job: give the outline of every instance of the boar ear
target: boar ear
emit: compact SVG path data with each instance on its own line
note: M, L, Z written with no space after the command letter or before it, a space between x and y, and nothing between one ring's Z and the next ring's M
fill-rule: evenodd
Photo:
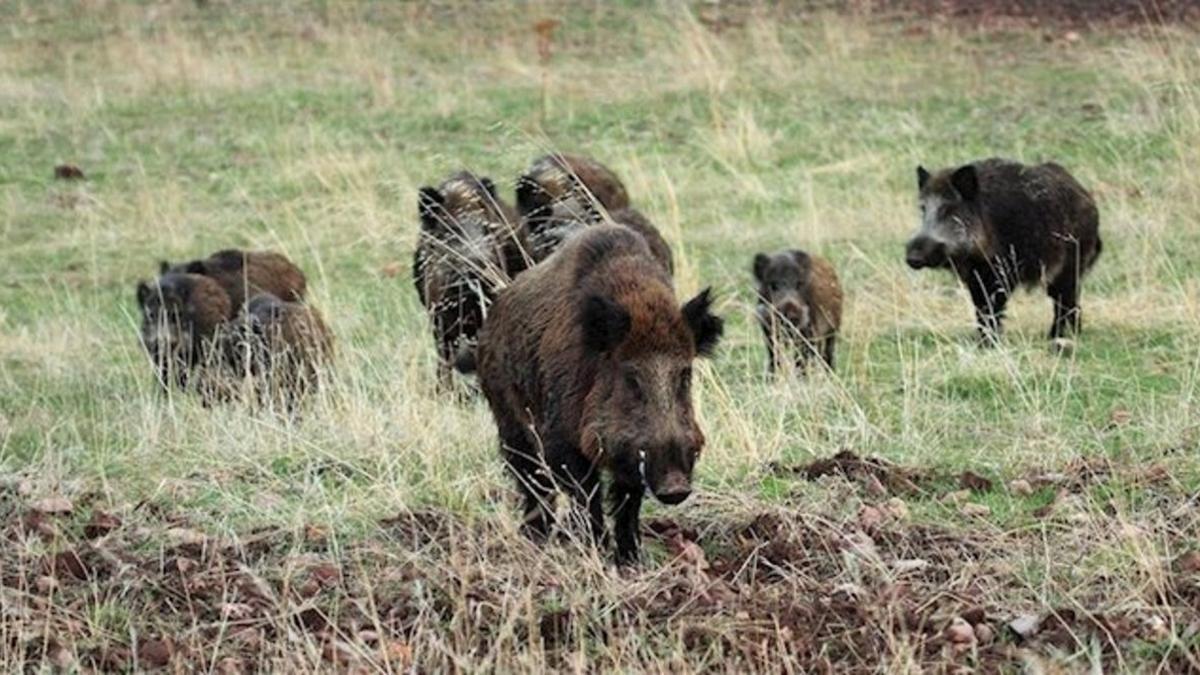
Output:
M143 280L138 282L136 289L137 299L139 307L144 307L147 300L150 296L151 290L147 282Z
M925 169L924 167L919 165L917 168L918 189L923 189L929 180L931 176L930 172Z
M184 272L190 274L198 274L202 275L206 273L206 267L204 261L199 260L188 262L184 268Z
M972 201L977 197L979 189L978 178L976 168L972 165L966 165L956 170L952 175L951 181L956 190L963 199L968 201Z
M170 269L171 265L169 261L163 260L159 260L159 272L160 276L167 273Z
M697 353L702 356L710 356L717 345L723 332L723 320L719 317L712 314L710 310L712 302L711 293L711 288L706 288L682 307L682 314L692 333Z
M581 320L585 345L590 351L601 353L609 351L620 343L627 335L631 327L631 318L628 312L620 305L604 297L597 295L590 295L585 299L581 314Z
M523 176L517 180L516 197L518 212L523 216L528 215L546 205L547 201L545 193L538 182L528 176Z
M495 183L491 178L485 176L479 178L479 184L488 194L492 199L496 199L497 195Z
M811 271L812 264L810 255L804 251L797 249L793 249L788 251L798 267L800 268L802 281L808 277Z
M425 186L419 189L418 200L418 209L423 229L432 231L438 229L442 219L441 212L445 202L444 198L440 191L430 186Z
M769 263L769 257L764 253L757 253L754 258L753 265L753 272L754 276L757 281L763 281L763 276Z

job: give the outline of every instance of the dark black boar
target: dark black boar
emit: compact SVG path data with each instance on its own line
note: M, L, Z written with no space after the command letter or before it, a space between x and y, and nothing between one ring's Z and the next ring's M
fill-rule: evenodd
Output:
M992 344L1001 333L1006 302L1017 285L1044 285L1054 304L1054 320L1048 335L1055 341L1077 332L1080 326L1079 283L1101 252L1098 211L1092 196L1062 167L1053 163L1031 166L1000 159L989 159L932 174L919 166L917 170L922 227L907 244L906 261L914 269L929 267L953 269L972 294L982 344Z
M286 302L271 294L262 293L254 296L234 322L225 339L225 353L228 364L236 376L248 379L261 403L278 403L291 410L308 394L318 389L326 365L331 361L334 349L332 335L319 313L309 305L296 302Z
M521 219L521 238L533 263L543 261L565 241L589 226L606 222L615 222L629 227L645 237L656 257L662 260L669 272L672 268L670 248L659 232L645 216L631 207L626 189L618 177L609 169L593 159L575 155L552 155L539 158L517 182L517 204Z
M831 370L834 366L835 348L842 312L842 291L834 268L826 259L798 250L788 250L771 254L759 253L754 257L753 272L759 285L757 315L764 334L768 355L768 370L773 372L784 363L789 353L796 367L803 373L812 354L819 354Z
M137 286L137 301L142 314L141 341L155 367L159 381L165 388L172 384L186 388L194 368L220 367L221 357L216 348L221 330L231 312L231 302L227 294L216 281L202 275L166 273L152 283L141 280Z
M284 255L268 251L245 251L234 249L225 249L217 252L206 258L173 265L165 261L159 264L161 273L171 272L197 274L209 277L219 283L229 296L234 314L238 312L249 298L258 293L270 293L289 302L302 300L306 292L306 278L302 271Z
M486 312L497 292L509 279L510 254L510 245L515 235L515 213L499 199L492 180L464 171L453 175L437 187L421 187L418 202L421 228L413 262L413 276L419 298L431 317L440 364L439 379L443 386L449 386L452 365L467 373L473 370L475 343Z
M670 279L641 236L622 226L593 226L564 244L559 253L522 275L497 298L481 336L478 350L480 383L498 426L502 452L524 497L526 531L537 537L545 536L552 522L548 503L557 487L571 494L587 511L593 535L600 541L605 538L599 475L604 468L610 475L618 560L625 562L636 559L638 548L638 516L644 491L648 488L662 503L677 504L690 495L692 470L706 439L694 419L691 400L692 360L713 351L722 333L722 320L711 313L708 289L679 306Z

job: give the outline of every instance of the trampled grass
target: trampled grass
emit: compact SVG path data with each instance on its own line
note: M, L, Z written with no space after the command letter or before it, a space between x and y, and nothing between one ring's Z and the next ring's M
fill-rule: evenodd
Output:
M1198 669L1196 583L1181 556L1196 547L1200 386L1200 56L1195 32L1179 27L1099 28L1068 39L1054 29L815 13L785 14L752 5L717 33L682 4L429 6L405 3L274 5L15 2L0 6L0 508L2 516L0 663L8 670L44 660L142 669L161 660L147 640L167 643L167 659L199 669L360 667L368 670L557 668L914 671L953 663L984 669L1106 663L1112 670ZM698 382L696 404L710 443L698 468L699 493L683 507L651 509L662 531L639 569L618 571L591 550L568 541L540 550L518 537L516 506L483 401L455 402L436 393L433 341L407 271L416 232L416 190L464 167L493 177L506 193L526 163L550 149L586 152L612 166L675 249L680 295L715 286L727 339ZM1039 292L1010 304L1007 340L994 351L974 348L969 298L950 276L908 271L901 246L915 223L915 165L941 166L991 155L1062 162L1097 195L1105 252L1083 286L1084 332L1072 357L1053 356L1044 341L1051 305ZM312 298L338 334L337 381L296 420L159 393L138 344L134 285L165 259L193 258L227 246L280 249L308 272ZM769 380L754 311L749 265L754 252L787 246L820 251L836 264L849 300L836 373ZM842 451L883 458L918 475L915 492L867 478L807 480L792 468ZM942 631L974 606L995 636L955 647ZM30 521L30 504L61 494L74 502L52 525ZM539 63L533 22L561 18L548 65ZM97 541L80 536L96 510L117 515L123 524ZM1043 618L1041 630L1023 641L1004 626L1026 613ZM959 495L957 475L968 470L993 480L993 487ZM79 164L86 181L54 181L54 165Z

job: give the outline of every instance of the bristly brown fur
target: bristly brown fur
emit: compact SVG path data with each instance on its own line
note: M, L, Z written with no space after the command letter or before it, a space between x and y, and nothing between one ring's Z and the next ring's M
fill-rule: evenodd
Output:
M161 271L204 275L216 281L229 295L232 313L239 312L248 299L257 293L269 293L287 301L298 301L303 299L306 293L307 282L304 274L295 264L282 254L270 251L246 251L234 249L226 249L217 252L206 258L173 265L165 262L161 264Z

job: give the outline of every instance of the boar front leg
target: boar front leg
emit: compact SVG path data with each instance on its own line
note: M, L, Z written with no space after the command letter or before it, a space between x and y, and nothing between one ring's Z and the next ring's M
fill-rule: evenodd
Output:
M993 271L990 267L980 266L970 271L965 281L969 289L976 314L980 345L986 347L996 346L1002 333L1005 309L1009 294L1009 289L1002 276Z
M618 564L632 564L638 560L640 539L639 528L639 515L645 487L640 484L633 486L618 483L614 483L611 489L613 495L616 547L616 557Z

